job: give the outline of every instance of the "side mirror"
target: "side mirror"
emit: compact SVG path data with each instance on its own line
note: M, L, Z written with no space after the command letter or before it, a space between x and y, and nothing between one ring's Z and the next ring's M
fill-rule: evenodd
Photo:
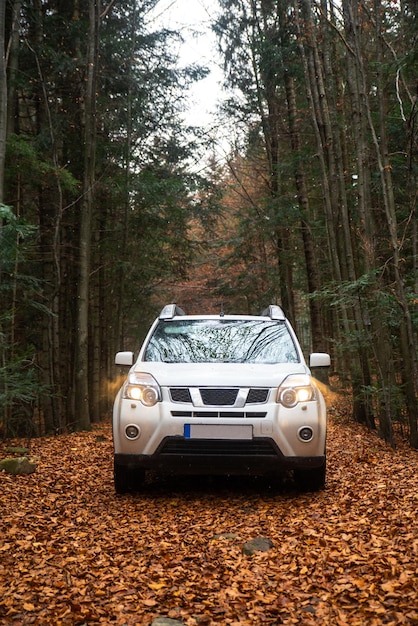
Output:
M115 364L117 365L132 366L134 361L134 356L133 352L125 351L121 352L118 352L115 357Z
M309 358L309 364L310 368L323 367L330 367L330 355L326 353L312 353Z

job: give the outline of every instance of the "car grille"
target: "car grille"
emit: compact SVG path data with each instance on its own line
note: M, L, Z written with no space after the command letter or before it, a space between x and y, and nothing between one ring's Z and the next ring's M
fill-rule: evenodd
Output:
M208 406L234 406L236 401L239 389L235 388L200 388L199 390L203 405ZM269 390L268 388L250 388L245 404L255 404L264 403L267 401ZM178 387L176 388L170 388L170 395L173 402L186 403L192 403L192 398L189 388Z
M256 403L263 403L267 401L269 389L263 388L251 388L247 397L247 404Z
M238 389L214 388L201 388L200 391L201 397L204 405L221 406L234 406L238 392Z
M171 388L170 391L171 398L173 402L186 403L191 403L192 401L189 389L187 388Z
M174 417L189 418L265 418L268 412L260 411L186 411L188 410L182 411L183 410L176 411L172 410L170 414Z
M205 439L187 440L179 438L168 438L163 444L160 451L161 455L167 454L174 455L195 455L236 456L241 455L245 456L272 455L277 456L277 451L273 442L264 439L240 440L213 440Z

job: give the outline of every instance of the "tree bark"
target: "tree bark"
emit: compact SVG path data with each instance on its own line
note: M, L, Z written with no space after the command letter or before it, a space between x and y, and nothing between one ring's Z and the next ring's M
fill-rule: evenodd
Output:
M307 184L300 154L301 144L300 132L298 128L295 87L293 77L285 70L284 79L287 103L291 146L296 156L295 175L295 183L301 216L301 228L305 259L308 290L310 295L320 290L321 286L314 243L309 224L310 207ZM316 352L327 351L321 305L318 298L310 298L309 302L311 330L312 351Z
M418 395L418 372L416 336L414 332L411 313L405 289L404 279L402 267L403 263L395 200L392 176L392 168L389 158L389 146L386 129L386 99L382 76L383 58L382 50L383 46L383 41L381 29L381 5L379 1L374 2L378 56L377 66L378 70L377 90L379 109L379 141L373 128L372 133L380 171L385 211L393 256L393 266L395 282L394 290L398 304L402 313L401 322L401 332L405 337L407 341L400 341L403 360L408 366L407 391L406 395L410 428L410 442L412 447L418 448L418 409L416 399ZM372 129L372 119L370 114L368 118ZM385 424L385 434L389 426ZM415 403L410 401L415 396Z
M79 271L77 301L77 329L75 369L75 393L76 427L81 430L90 428L91 424L89 397L89 297L91 254L91 242L94 199L96 138L96 104L98 52L98 44L100 9L100 0L89 0L89 36L86 69L87 77L84 98L84 162L83 195L81 203L81 215L79 253Z
M0 204L2 204L4 199L4 173L6 148L7 126L7 88L6 57L5 53L6 49L5 34L5 20L6 2L4 0L0 2Z

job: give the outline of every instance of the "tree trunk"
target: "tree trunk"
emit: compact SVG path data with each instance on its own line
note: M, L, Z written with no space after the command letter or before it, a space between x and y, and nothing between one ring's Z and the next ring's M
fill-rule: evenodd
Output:
M96 103L98 51L98 39L100 8L100 0L89 0L89 31L88 48L86 68L87 76L84 105L84 163L83 194L81 204L80 242L79 251L79 271L77 301L78 307L77 313L75 375L75 393L76 427L81 430L90 428L91 424L89 400L89 294L91 255L91 240L94 199L95 167L96 135Z
M267 13L262 4L257 9L256 2L251 2L253 22L250 38L252 42L251 54L256 85L259 114L261 120L269 170L269 189L271 197L271 202L277 225L274 233L277 256L281 305L293 326L296 322L296 317L293 287L293 274L291 250L289 245L291 240L289 229L285 223L285 219L281 215L279 201L281 194L280 165L280 132L281 110L279 98L277 92L277 76L271 70L271 59L266 58L268 53L263 48L263 44L269 51L273 46L271 39L274 30L269 29L267 22ZM257 60L257 55L261 55L261 60Z
M4 194L4 170L5 160L6 141L7 101L7 89L5 47L5 11L6 1L0 2L0 204L3 204ZM3 345L4 341L0 341L0 368L6 367L6 354ZM0 423L7 424L9 413L8 407L4 406L0 418ZM0 336L3 336L3 326L0 319ZM3 222L0 218L0 233L3 226ZM4 388L0 390L6 393L7 389Z
M6 49L5 34L5 16L6 4L5 0L0 1L0 204L2 204L4 199L4 174L6 147L7 127L7 82L6 65L7 65L5 53Z
M20 35L19 30L19 24L21 8L21 0L14 0L12 8L12 22L9 49L10 51L8 57L8 94L7 117L7 136L16 131L15 122L17 118L16 89L16 79L18 70L19 48L19 39Z
M311 295L318 291L321 287L314 243L308 220L310 212L308 192L306 180L301 158L300 159L301 142L297 119L295 87L293 78L288 72L284 72L284 80L286 93L288 112L291 146L296 156L295 175L295 183L301 216L301 228L305 259L308 291ZM309 302L311 329L311 336L312 350L316 352L326 351L325 336L321 305L318 298L310 298Z
M298 34L299 49L304 73L306 94L310 108L312 125L314 133L320 170L324 209L328 243L328 254L331 264L331 278L337 284L341 284L343 278L337 236L336 214L338 216L338 202L336 207L335 190L332 190L331 180L336 181L335 173L329 173L328 155L332 150L332 135L328 136L330 124L324 118L324 109L325 103L320 102L325 99L325 95L322 77L322 69L318 64L318 54L314 26L311 13L311 3L307 0L295 0L296 27ZM342 303L338 311L344 335L349 337L351 326L348 307ZM302 31L301 15L307 27ZM348 362L345 366L342 362L341 366L343 370L348 370ZM343 361L343 355L340 350L339 358ZM306 38L304 32L308 33Z
M386 129L386 99L382 76L383 58L382 52L383 42L381 27L381 5L379 1L374 0L378 57L377 63L378 73L377 87L378 89L377 98L379 105L379 128L380 142L373 128L372 134L376 150L379 165L385 210L393 257L393 266L395 282L394 289L396 297L402 313L401 322L401 332L406 337L406 341L400 341L403 362L408 365L409 373L407 384L407 397L408 415L410 426L410 445L418 449L418 440L417 427L418 411L416 401L411 404L409 400L413 397L418 398L418 373L416 337L413 329L412 318L404 283L402 250L400 243L402 239L398 232L397 216L392 177L392 168L389 159L389 147ZM372 128L372 118L369 114L369 121Z

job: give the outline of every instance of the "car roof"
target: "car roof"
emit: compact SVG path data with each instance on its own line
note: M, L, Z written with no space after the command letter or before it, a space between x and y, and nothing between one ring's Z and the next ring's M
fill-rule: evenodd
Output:
M177 320L181 319L198 320L202 320L206 319L211 320L223 319L230 320L258 320L262 319L279 320L285 321L286 317L282 309L279 305L271 305L258 316L254 315L246 315L236 314L238 315L225 314L221 311L219 314L197 315L186 315L184 311L175 304L169 304L164 307L160 313L159 318L161 320Z

